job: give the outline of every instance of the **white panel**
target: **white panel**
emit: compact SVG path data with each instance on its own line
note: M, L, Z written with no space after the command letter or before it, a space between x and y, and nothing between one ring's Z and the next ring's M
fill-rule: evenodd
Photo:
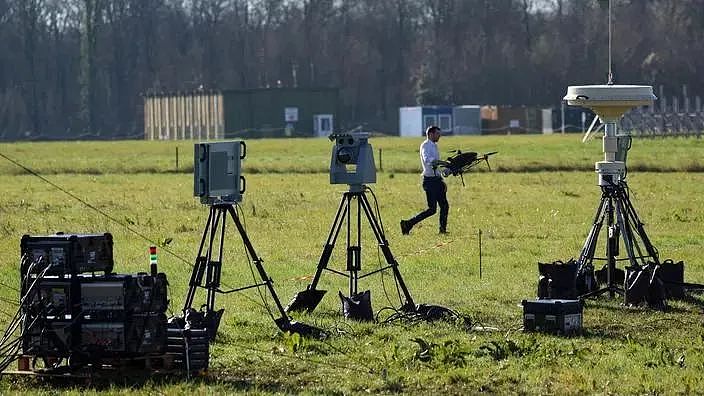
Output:
M422 123L422 107L401 107L399 110L399 136L411 136L416 137L424 135L424 129Z
M545 134L551 134L553 133L552 124L552 108L545 108L547 109L542 109L542 133Z

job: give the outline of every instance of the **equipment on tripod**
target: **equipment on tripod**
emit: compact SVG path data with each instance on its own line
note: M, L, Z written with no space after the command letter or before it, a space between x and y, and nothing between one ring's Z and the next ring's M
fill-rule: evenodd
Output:
M372 146L368 143L369 133L361 132L356 132L352 133L339 133L330 135L329 139L335 143L331 154L330 171L330 184L346 184L350 185L350 190L361 191L364 184L371 184L376 183L376 170L373 155L373 151Z
M625 304L638 304L645 302L651 307L662 309L666 308L666 298L681 295L681 288L700 289L701 285L683 283L683 262L677 267L671 259L661 263L658 250L654 247L645 230L644 224L639 217L630 199L630 192L626 180L627 170L626 163L627 153L631 145L631 136L617 129L617 122L625 112L634 107L652 104L655 97L650 86L625 85L610 85L570 86L564 99L571 105L587 107L593 110L605 125L603 140L604 160L596 163L595 167L602 194L591 228L576 263L577 270L574 282L563 279L558 282L559 288L578 291L581 299L608 293L612 298L617 294L624 296ZM604 258L595 256L597 246L604 227L606 229ZM605 262L602 270L594 270L597 261ZM620 260L628 263L624 270L616 267ZM619 258L622 246L625 251L625 257ZM539 297L543 297L540 292L541 288L539 283Z
M626 162L628 151L631 147L631 137L627 131L619 131L617 127L618 121L626 112L635 107L652 105L656 98L651 86L635 85L614 85L611 60L611 45L612 33L611 16L612 8L609 0L609 57L607 84L603 85L569 86L564 99L569 105L586 107L592 110L604 125L603 148L604 160L595 163L595 168L602 194L591 228L576 263L577 273L574 280L563 279L561 289L578 290L582 299L608 293L611 298L618 294L623 295L627 305L645 302L656 308L666 308L666 296L681 295L681 287L704 289L704 285L688 284L683 283L683 263L675 265L672 260L660 261L659 254L645 231L644 224L638 216L630 198L629 190L626 180L627 171ZM594 257L601 232L606 226L605 257ZM604 269L595 272L594 261L605 261ZM587 141L596 122L596 118L584 135L583 142ZM616 267L617 261L625 261L629 264L624 271ZM619 258L621 244L625 250L626 257ZM539 294L546 289L539 284Z
M593 224L577 261L578 271L585 283L576 286L585 292L580 295L585 298L607 293L613 298L615 294L626 295L625 288L629 288L629 280L628 276L624 285L617 285L616 264L618 260L620 240L625 248L629 267L630 272L647 271L653 275L654 267L660 264L658 253L645 232L644 225L638 216L630 200L628 187L626 181L626 163L627 151L630 146L630 136L617 132L617 122L626 111L633 107L652 104L654 97L651 86L611 85L599 85L595 86L570 86L564 99L571 105L586 106L594 111L605 125L603 141L604 161L597 162L595 166L602 195ZM594 277L594 260L604 260L606 265L606 286L601 288L591 282ZM600 233L605 224L607 231L605 258L594 257ZM629 303L645 299L645 294L634 291L629 294Z
M201 202L210 206L208 219L205 225L182 312L188 328L205 328L211 341L215 338L224 309L217 309L215 304L216 294L227 294L254 288L265 287L269 292L279 314L279 318L273 318L280 330L309 334L323 333L318 329L292 321L285 312L273 287L273 281L267 274L263 266L263 261L257 254L235 209L235 205L243 199L245 180L241 174L241 160L245 157L246 147L244 141L229 141L231 142L199 143L194 145L194 195L200 197ZM221 276L226 229L228 217L232 220L244 244L248 257L253 261L260 283L228 290L221 289ZM198 288L206 289L206 299L199 312L192 306Z
M463 152L460 150L453 150L454 155L439 163L438 166L444 168L443 174L446 175L460 176L463 186L465 186L463 174L480 163L485 162L490 171L489 156L499 153L497 152L491 152L480 155L475 152Z
M437 319L435 312L440 312L442 307L415 304L398 268L398 263L392 253L385 235L377 205L376 216L365 192L369 191L377 202L373 192L366 184L375 183L376 179L372 148L368 141L368 133L348 133L334 134L329 137L335 144L332 150L330 173L330 184L349 184L349 190L343 194L317 266L313 279L306 289L297 293L285 309L286 312L305 311L311 312L318 306L327 291L316 288L324 270L348 278L349 296L339 293L345 317L360 320L373 320L370 290L360 292L358 286L359 280L390 269L403 299L399 311L417 313L428 319ZM366 218L387 265L361 275L362 267L362 217ZM336 242L344 224L346 228L345 243L346 260L345 273L328 267Z

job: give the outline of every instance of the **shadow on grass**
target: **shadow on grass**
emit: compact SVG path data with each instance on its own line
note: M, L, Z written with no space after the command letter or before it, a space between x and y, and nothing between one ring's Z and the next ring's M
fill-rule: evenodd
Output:
M130 375L114 376L101 376L74 378L40 377L19 376L15 377L3 377L2 382L10 385L10 389L14 391L28 390L34 392L46 392L51 393L73 391L93 391L97 392L108 391L132 391L152 393L156 392L160 393L165 392L171 387L176 387L176 393L184 393L192 391L200 393L206 387L221 387L224 392L244 392L263 391L277 393L294 394L300 392L301 388L293 384L286 384L275 380L269 381L262 378L256 379L256 372L245 375L230 374L214 371L207 374L189 378L184 374L163 374L147 375L139 373L130 373Z

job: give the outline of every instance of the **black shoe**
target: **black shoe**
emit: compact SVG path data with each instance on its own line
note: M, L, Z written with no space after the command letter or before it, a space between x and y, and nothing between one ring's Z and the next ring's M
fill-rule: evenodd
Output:
M412 226L408 220L401 220L400 222L400 226L402 234L404 235L408 235L412 227Z

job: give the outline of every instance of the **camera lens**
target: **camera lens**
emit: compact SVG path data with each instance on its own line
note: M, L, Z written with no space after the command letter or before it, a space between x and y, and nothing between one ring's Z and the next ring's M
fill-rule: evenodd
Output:
M336 157L338 162L345 164L351 163L352 159L352 153L349 149L345 148L342 148L338 150L337 155Z

